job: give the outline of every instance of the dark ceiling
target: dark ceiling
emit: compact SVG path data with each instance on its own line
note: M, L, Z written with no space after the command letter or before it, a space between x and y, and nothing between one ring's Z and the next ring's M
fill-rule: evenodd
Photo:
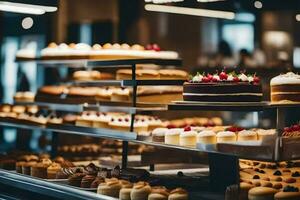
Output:
M263 5L262 9L258 9L254 7L254 2L257 0L226 0L217 2L213 2L205 3L197 2L197 0L185 0L184 2L176 3L173 4L175 5L187 7L202 8L212 9L223 10L237 11L241 11L260 12L266 10L284 10L299 11L300 9L300 0L259 0L261 1Z

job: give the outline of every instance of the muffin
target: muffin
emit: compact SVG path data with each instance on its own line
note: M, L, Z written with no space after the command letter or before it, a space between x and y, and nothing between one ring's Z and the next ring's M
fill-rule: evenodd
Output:
M131 200L130 194L131 195L132 188L122 188L119 193L119 199L122 200Z
M105 195L117 198L119 197L119 193L122 187L118 179L112 178L114 179L109 179L104 183L99 184L97 191L98 195L99 194Z
M55 179L56 177L57 172L61 170L61 165L58 163L53 162L47 169L47 178L50 179Z
M31 175L31 168L37 164L37 161L30 161L28 162L27 162L22 165L22 174L29 175Z
M120 180L120 184L122 185L122 188L119 193L119 199L122 200L131 200L130 195L132 190L133 184L131 182L124 180Z
M169 196L168 199L169 200L188 200L188 195L187 191L181 188L177 188L171 191Z
M130 193L131 200L147 200L148 197L151 192L151 188L149 184L145 182L139 182L135 184L134 185L132 189L131 194Z
M47 169L52 163L53 162L49 159L42 159L42 160L31 167L31 176L40 178L47 179Z
M18 173L22 173L22 169L23 165L27 162L25 161L19 161L17 162L16 163L16 172Z

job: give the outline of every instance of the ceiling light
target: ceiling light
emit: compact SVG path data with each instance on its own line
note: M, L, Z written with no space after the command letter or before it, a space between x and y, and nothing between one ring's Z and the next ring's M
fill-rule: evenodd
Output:
M254 3L254 7L258 9L260 9L264 6L263 5L261 1L255 1Z
M40 15L44 14L46 12L53 12L57 11L57 7L47 6L43 6L30 4L16 3L0 1L0 11L10 12L27 14Z
M230 19L234 19L235 17L235 13L226 11L211 10L205 9L188 8L184 7L169 6L163 5L146 4L145 6L145 10L149 11L160 12L171 13L176 14L180 14L197 16L208 17L217 18Z
M182 2L185 0L145 0L146 3L152 3L156 4L171 3Z
M300 21L300 14L298 14L295 16L296 20L296 21Z
M226 1L224 0L197 0L197 2L207 3L208 2L213 2Z
M30 29L33 25L33 19L31 17L27 17L23 19L22 22L22 28L25 29Z

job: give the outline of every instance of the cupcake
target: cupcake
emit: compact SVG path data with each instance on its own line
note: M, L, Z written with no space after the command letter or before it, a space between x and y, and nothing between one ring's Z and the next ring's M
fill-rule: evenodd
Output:
M30 175L31 171L31 167L37 163L39 159L37 156L33 155L29 155L22 158L25 159L26 162L22 164L22 173L28 175Z
M47 178L50 179L55 179L56 177L57 172L61 170L61 165L58 163L53 162L47 169Z
M179 145L179 143L180 133L184 130L180 128L171 128L173 129L168 129L165 134L165 144L175 145Z
M95 176L91 175L87 175L83 177L81 181L80 187L85 188L90 188L91 186L91 185L96 178Z
M48 159L42 159L42 160L31 167L31 176L40 178L47 179L47 169L52 163L52 161Z
M157 128L153 130L152 133L152 140L153 142L157 142L164 143L165 141L165 133L169 130L166 128Z
M191 147L195 147L196 145L196 141L197 133L196 131L192 131L190 127L186 127L182 133L180 135L179 140L179 144L180 146Z
M117 198L119 197L119 193L122 187L118 179L112 178L114 179L109 179L104 183L99 184L98 188L97 189L97 193L100 194L109 196Z
M171 191L169 196L168 199L169 200L188 200L188 195L187 191L181 188L177 188Z
M214 131L208 130L203 130L205 131L200 131L202 132L198 133L197 138L197 143L206 144L215 144L216 142L216 133Z
M132 189L131 194L130 193L131 200L147 200L148 197L151 192L151 188L149 184L145 182L139 182L135 184L134 185Z
M249 130L243 130L239 132L238 133L238 141L256 141L257 139L257 133L255 131Z
M70 176L69 176L68 180L68 184L72 186L79 187L81 186L81 182L83 178L85 175L84 173L76 173L74 174Z
M237 138L236 139L236 134L234 132L228 131L221 131L223 132L218 132L216 138L217 136L217 143L235 142L236 142Z
M20 161L16 162L16 172L18 173L22 173L22 168L26 162L27 161Z

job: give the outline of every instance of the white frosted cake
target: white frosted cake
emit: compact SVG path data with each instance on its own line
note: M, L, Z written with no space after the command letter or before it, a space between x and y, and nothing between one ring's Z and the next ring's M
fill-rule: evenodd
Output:
M271 89L271 100L272 102L281 103L287 103L300 102L300 75L296 74L292 72L289 72L285 74L282 74L271 79L270 85Z

